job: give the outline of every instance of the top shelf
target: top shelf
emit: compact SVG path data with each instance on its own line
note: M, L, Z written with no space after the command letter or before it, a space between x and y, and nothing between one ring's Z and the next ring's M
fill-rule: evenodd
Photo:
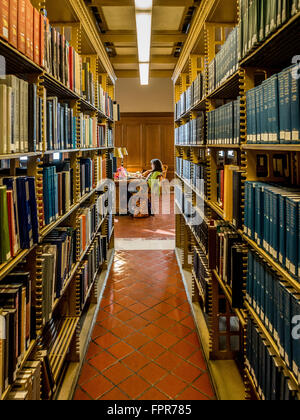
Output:
M242 67L253 67L270 68L281 69L292 64L291 59L299 52L300 44L300 12L291 18L291 19L264 42L255 46L253 51L240 62Z

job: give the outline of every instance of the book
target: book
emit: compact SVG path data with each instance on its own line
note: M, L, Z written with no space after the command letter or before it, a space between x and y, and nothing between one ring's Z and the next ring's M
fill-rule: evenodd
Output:
M0 5L0 37L6 39L4 40L9 40L9 0L1 0Z
M18 48L18 0L10 0L9 3L9 42L13 47Z
M5 186L1 186L0 189L0 217L1 221L0 226L0 264L4 263L10 259L11 257L10 243L8 211L7 194L7 190Z

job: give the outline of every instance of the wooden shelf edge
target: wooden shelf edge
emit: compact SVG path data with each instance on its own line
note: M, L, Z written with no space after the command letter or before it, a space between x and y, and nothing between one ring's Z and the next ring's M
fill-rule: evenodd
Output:
M241 146L242 150L257 150L276 151L299 152L300 152L300 142L299 140L299 144L245 144Z

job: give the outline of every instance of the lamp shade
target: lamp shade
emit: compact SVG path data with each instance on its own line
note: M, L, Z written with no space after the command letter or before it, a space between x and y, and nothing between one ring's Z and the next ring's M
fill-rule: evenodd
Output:
M124 157L123 158L122 148L114 148L114 157L117 158L123 159Z
M122 152L123 156L128 156L128 152L126 148L122 148Z

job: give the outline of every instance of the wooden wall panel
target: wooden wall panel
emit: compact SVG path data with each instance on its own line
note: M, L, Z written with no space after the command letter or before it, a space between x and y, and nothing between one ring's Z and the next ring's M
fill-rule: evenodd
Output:
M115 141L116 147L126 147L130 155L124 159L124 164L127 169L132 172L145 170L150 168L150 161L155 158L161 159L163 163L169 165L169 171L168 176L171 180L174 176L174 118L173 114L136 114L123 114L120 122L116 124L116 132Z

